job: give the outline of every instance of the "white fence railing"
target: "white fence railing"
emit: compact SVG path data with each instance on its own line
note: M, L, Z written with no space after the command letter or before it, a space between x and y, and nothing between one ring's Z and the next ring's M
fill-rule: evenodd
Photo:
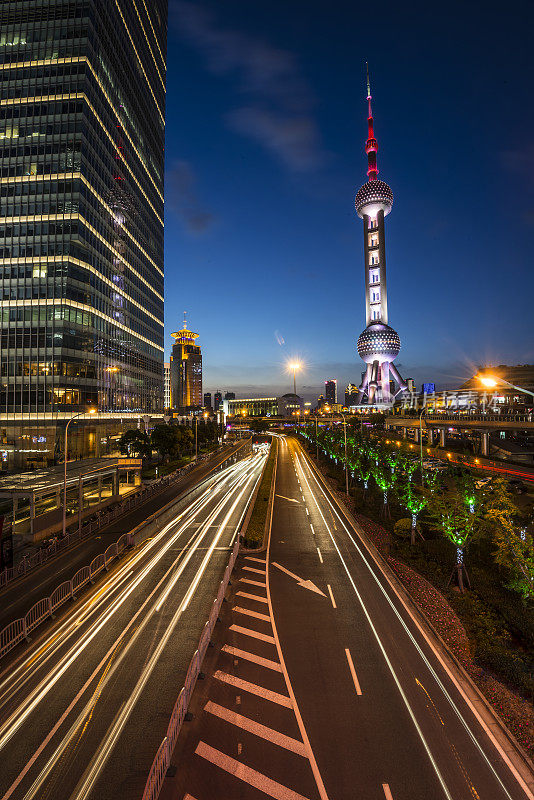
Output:
M117 541L106 550L105 554L101 554L94 559L89 566L85 566L76 572L72 579L61 583L52 593L49 597L43 598L36 602L24 616L10 623L0 631L0 659L24 639L29 640L29 633L48 618L53 617L54 611L69 599L75 599L77 591L89 582L94 580L95 576L104 569L106 569L113 558L117 558L127 548L132 538L132 533L124 533Z
M120 536L116 543L109 546L104 553L97 555L90 564L83 567L76 572L71 580L64 582L57 587L49 597L39 600L27 613L23 618L16 619L0 630L0 659L24 639L29 640L29 632L48 618L52 617L55 610L69 599L76 599L76 593L88 583L93 582L96 576L103 570L107 570L111 561L120 556L134 539L135 535L144 527L160 520L165 513L171 513L174 506L179 498L150 516L131 531ZM216 468L221 469L229 462L233 462L238 451L230 453ZM235 559L236 547L233 548L230 571ZM225 574L226 583L222 592L219 607L228 581ZM189 463L185 468L191 468ZM220 588L218 598L221 593Z
M239 535L235 541L233 549L216 597L212 605L208 619L201 634L198 646L190 662L184 683L172 712L166 734L158 749L149 773L143 795L143 800L157 800L161 790L171 759L196 683L204 657L210 641L211 637L239 550Z
M213 452L199 457L197 461L190 462L181 468L151 484L144 485L141 490L134 495L116 503L112 507L95 513L95 517L85 522L81 528L67 534L61 539L57 539L47 547L43 547L31 556L24 556L15 567L7 568L0 572L0 589L13 580L26 574L30 571L71 546L75 543L87 538L101 529L162 491L181 478L195 466L213 456Z

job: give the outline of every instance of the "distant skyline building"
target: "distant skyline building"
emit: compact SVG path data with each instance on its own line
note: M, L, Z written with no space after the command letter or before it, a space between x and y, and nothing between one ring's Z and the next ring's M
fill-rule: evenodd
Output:
M399 392L405 389L406 385L393 363L399 353L401 344L399 334L388 325L388 310L386 277L385 216L391 212L393 201L392 189L386 183L378 179L377 157L378 143L374 135L369 74L367 74L368 133L365 149L368 160L368 181L357 192L355 200L356 212L363 222L365 267L366 327L359 337L357 344L358 354L367 365L365 376L359 388L358 405L366 398L368 405L391 405L394 399L390 389L390 375L399 385Z
M205 408L212 408L212 396L211 392L206 392L208 393L204 393L203 400L203 404Z
M116 432L125 416L163 413L164 400L163 369L163 195L167 1L109 3L98 0L70 3L57 0L20 0L0 4L1 86L0 135L1 181L0 203L2 303L0 335L2 381L0 385L0 437L9 444L9 467L42 466L62 457L64 427L69 418L90 408L107 413L104 421L95 416L77 420L71 455L100 455L100 444Z
M224 396L224 399L227 400L234 400L235 398L235 392L227 391Z
M324 395L327 403L337 403L337 379L327 379L325 382L325 391Z
M222 394L220 390L217 390L214 395L214 411L218 411L222 403Z
M165 409L169 409L171 406L171 400L170 377L170 362L164 362L164 405Z
M345 406L349 407L357 403L358 395L358 386L354 384L349 383L346 388L345 393Z
M173 345L170 363L171 367L171 406L175 409L185 409L200 408L202 404L202 360L201 347L195 343L200 334L193 332L187 328L187 323L184 315L183 327L177 332L172 334L175 340Z

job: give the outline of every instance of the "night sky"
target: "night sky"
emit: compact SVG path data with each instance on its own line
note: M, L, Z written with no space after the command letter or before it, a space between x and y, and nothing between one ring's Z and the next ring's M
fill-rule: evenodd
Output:
M166 356L186 308L191 328L199 333L204 356L204 391L235 390L238 396L277 394L293 388L283 364L297 354L307 365L297 385L307 400L317 398L327 377L359 383L362 367L354 345L365 325L362 225L354 210L354 194L366 178L365 60L369 60L380 175L393 189L396 203L386 221L389 322L401 335L402 349L396 363L404 377L436 382L439 388L454 388L481 363L534 363L533 313L534 139L533 4L393 2L312 2L305 0L231 0L204 2L170 1L168 54L166 169Z

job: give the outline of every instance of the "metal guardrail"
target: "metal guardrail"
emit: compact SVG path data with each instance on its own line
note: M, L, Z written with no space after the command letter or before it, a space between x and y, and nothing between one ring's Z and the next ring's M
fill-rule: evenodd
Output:
M48 597L42 598L33 605L23 618L16 619L3 628L0 632L0 659L23 640L29 641L29 633L48 618L53 618L55 610L70 599L75 599L78 590L96 577L103 569L107 569L110 562L121 555L131 542L131 533L125 533L102 554L96 557L89 566L82 567L71 579L60 584Z
M534 422L534 415L530 414L516 415L518 414L489 414L470 412L466 411L453 414L437 412L433 413L423 414L422 419L430 422L434 421L438 422L443 421L473 421L509 423L523 422L528 423ZM405 421L414 421L418 422L419 415L408 416L394 415L385 417L385 424L398 422L400 425Z
M153 514L129 532L121 535L118 540L107 548L105 552L98 555L87 565L78 570L71 580L63 582L53 591L51 595L36 602L23 618L16 619L0 630L0 659L19 643L25 639L29 642L29 632L48 618L53 618L54 610L71 598L76 600L76 593L88 583L93 582L95 577L103 570L107 570L110 563L113 559L119 557L132 542L139 531L146 526L158 521L178 501L171 501L162 509ZM233 461L241 448L236 451L229 453L217 467L221 468L228 462ZM234 554L230 560L232 567L236 557ZM233 554L238 552L234 546ZM212 454L207 454L203 459L207 458ZM222 602L223 590L220 602ZM185 466L190 469L190 465Z
M98 519L87 522L81 529L71 533L67 533L63 539L57 540L47 548L40 550L32 556L25 556L16 567L6 568L0 573L0 590L12 581L26 574L59 553L67 549L73 544L87 538L119 517L132 510L163 490L182 477L195 466L205 461L219 451L216 450L200 457L154 483L145 486L133 496L117 503L108 509L98 512Z
M190 662L183 687L180 692L171 715L166 734L157 751L148 776L143 795L143 800L156 800L159 796L171 759L200 671L201 666L213 632L239 549L239 535L235 541L229 562L218 590L217 596L213 602L208 619L201 634L198 646Z

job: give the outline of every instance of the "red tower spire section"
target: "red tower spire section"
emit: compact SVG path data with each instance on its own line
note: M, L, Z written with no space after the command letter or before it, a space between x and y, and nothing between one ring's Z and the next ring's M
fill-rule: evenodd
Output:
M367 174L370 182L378 179L377 155L378 148L378 143L374 136L373 125L373 119L371 102L372 98L371 94L368 67L366 63L367 69L367 90L368 112L368 138L366 142L365 149L368 159L368 167Z

